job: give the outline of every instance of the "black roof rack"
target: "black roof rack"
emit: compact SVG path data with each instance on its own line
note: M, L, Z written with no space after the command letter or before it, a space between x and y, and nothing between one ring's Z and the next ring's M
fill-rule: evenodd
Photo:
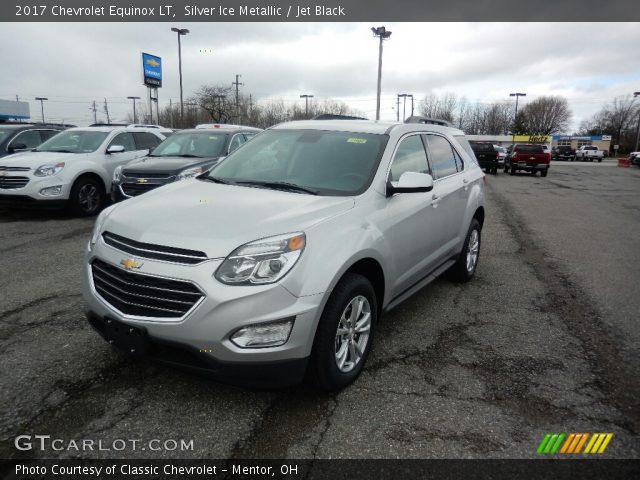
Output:
M328 114L321 114L316 116L311 119L314 120L368 120L365 118L361 117L344 115L334 114L330 114L326 113Z
M445 120L426 117L420 116L411 116L405 120L405 123L412 123L431 124L444 126L451 127L451 123Z
M95 123L88 126L91 127L100 127L123 126L125 127L129 125L130 124L124 123Z

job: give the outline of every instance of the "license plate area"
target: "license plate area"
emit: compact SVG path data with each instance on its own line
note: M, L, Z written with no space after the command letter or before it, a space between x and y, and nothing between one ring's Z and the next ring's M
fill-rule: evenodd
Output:
M107 317L102 320L102 332L104 337L109 343L114 345L127 353L137 356L145 356L148 345L148 341L146 329L126 324L122 322Z

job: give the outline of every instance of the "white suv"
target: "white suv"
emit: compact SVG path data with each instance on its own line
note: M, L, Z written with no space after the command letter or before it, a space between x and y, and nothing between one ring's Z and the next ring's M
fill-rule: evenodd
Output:
M0 204L15 206L24 206L35 205L49 207L60 207L68 205L79 215L92 215L98 212L103 205L106 198L106 193L110 191L112 178L115 168L147 154L149 150L154 148L168 136L162 129L151 128L102 126L100 127L85 127L68 129L53 137L34 150L8 156L0 160Z

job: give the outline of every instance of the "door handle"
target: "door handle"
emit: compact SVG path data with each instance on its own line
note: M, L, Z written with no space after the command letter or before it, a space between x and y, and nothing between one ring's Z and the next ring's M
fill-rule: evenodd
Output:
M464 184L468 184L469 182L470 181L466 178L465 178L462 180Z

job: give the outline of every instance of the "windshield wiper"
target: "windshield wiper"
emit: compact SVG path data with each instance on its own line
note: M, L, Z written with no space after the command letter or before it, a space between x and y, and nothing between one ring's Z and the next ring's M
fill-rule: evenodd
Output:
M236 184L243 185L251 185L279 190L295 191L314 195L318 195L320 193L318 191L310 188L287 182L280 182L252 181L240 181Z
M197 178L202 180L206 180L215 183L223 184L227 185L234 184L234 182L229 182L231 181L224 180L218 177L217 177L204 174L203 175L199 175Z

